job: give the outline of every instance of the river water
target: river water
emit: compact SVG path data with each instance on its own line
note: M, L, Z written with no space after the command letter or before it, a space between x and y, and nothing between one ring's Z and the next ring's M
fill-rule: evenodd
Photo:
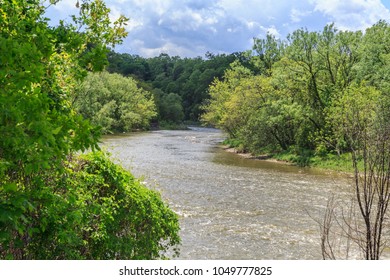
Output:
M219 130L202 128L193 128L186 131L158 131L110 136L103 139L104 144L115 159L143 180L148 187L158 190L173 210L179 214L180 219L182 243L178 259L321 259L319 226L315 220L322 219L328 198L335 192L347 195L349 188L346 178L339 175L277 163L243 158L238 155L224 151L218 144L225 138Z

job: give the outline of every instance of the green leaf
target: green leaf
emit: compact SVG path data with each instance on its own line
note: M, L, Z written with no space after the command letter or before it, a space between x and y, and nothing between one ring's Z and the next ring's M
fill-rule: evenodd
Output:
M60 131L62 128L62 126L57 127L56 129L52 130L52 133L55 135L57 135Z
M7 183L9 184L5 184L3 187L5 191L10 193L18 191L17 190L17 184L15 183Z

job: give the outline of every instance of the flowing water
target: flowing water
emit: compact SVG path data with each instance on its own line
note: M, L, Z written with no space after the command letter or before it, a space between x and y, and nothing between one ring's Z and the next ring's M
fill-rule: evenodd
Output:
M193 128L187 131L157 131L105 137L103 142L114 158L120 162L136 176L141 177L147 186L158 190L174 211L179 214L180 220L182 242L179 259L321 259L319 227L315 220L323 217L328 197L335 192L348 195L348 184L346 178L339 175L277 163L243 158L236 154L227 152L218 145L225 137L219 130L202 128Z

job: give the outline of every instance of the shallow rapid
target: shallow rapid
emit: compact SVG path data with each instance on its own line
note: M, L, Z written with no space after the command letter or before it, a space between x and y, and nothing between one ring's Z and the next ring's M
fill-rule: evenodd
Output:
M143 180L147 186L158 190L174 211L178 213L180 218L182 243L179 259L321 259L319 225L315 220L322 219L328 198L335 192L347 196L349 188L346 178L340 175L277 163L243 158L233 153L226 152L218 145L225 137L219 130L202 128L193 128L186 131L158 131L110 136L104 138L103 143L115 159Z

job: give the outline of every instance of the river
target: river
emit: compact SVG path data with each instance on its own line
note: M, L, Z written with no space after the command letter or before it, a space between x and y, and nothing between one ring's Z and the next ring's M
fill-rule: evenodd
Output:
M322 219L328 198L333 193L348 194L348 182L343 176L307 168L301 168L284 164L243 158L238 155L224 151L218 144L223 140L224 136L219 130L202 128L193 128L186 131L156 131L103 137L103 143L112 154L113 158L132 171L135 176L141 177L148 187L158 190L173 210L179 214L180 220L182 242L179 259L298 259L321 259L319 226L314 219Z

